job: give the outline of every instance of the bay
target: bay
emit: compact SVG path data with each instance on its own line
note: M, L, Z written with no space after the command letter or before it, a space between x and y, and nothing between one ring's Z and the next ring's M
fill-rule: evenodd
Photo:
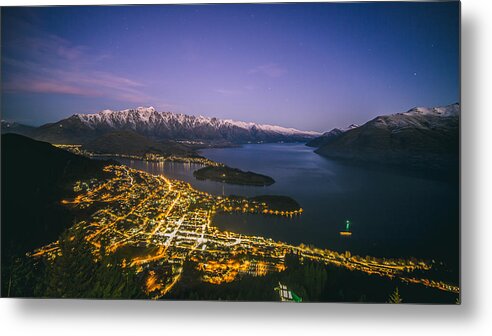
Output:
M294 244L304 243L340 251L349 250L354 254L384 257L413 257L442 262L456 274L459 263L459 183L412 174L398 170L347 164L325 158L314 153L313 149L300 143L288 144L250 144L235 148L215 148L202 150L201 154L210 159L230 166L271 176L276 181L272 186L263 187L230 185L218 182L195 180L192 172L202 166L195 164L166 162L162 163L119 159L122 163L148 172L186 181L197 189L217 195L235 195L252 196L269 194L290 196L298 201L304 210L302 216L290 218L261 215L219 214L215 216L213 224L222 229L243 234L259 235ZM339 234L345 227L345 220L351 220L353 236L347 237Z

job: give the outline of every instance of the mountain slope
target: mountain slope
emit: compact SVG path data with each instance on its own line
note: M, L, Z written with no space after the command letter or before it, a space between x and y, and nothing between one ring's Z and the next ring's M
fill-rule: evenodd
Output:
M453 166L458 168L459 144L459 120L460 108L459 104L453 104L444 107L428 108L421 107L412 109L407 112L384 116L379 116L361 126L346 132L334 140L317 149L316 153L329 157L365 162L371 162L429 169L445 169Z
M84 144L106 133L116 131L131 131L154 139L185 140L202 141L208 144L221 143L272 142L283 141L305 141L318 136L319 132L301 131L291 128L286 128L278 126L266 125L198 116L194 116L157 111L152 107L140 108L117 111L106 110L93 114L75 114L68 118L55 123L44 125L37 129L34 134L34 138L54 143L75 143Z
M16 122L8 122L2 119L1 124L1 134L7 134L12 133L29 136L35 129L35 127L21 124Z
M360 126L356 124L352 124L347 127L342 129L336 128L335 128L330 131L324 133L320 136L313 139L307 142L306 145L310 147L321 147L331 142L339 137L344 133L348 131L356 128Z
M17 134L6 134L1 136L1 157L2 161L1 184L1 238L2 266L9 262L12 256L21 254L55 240L64 229L72 225L73 215L64 207L60 203L60 199L71 196L73 183L78 180L104 176L102 169L108 161L94 160L73 154L44 142L40 142Z
M132 131L116 131L104 134L89 142L84 145L83 148L93 153L143 155L147 153L153 153L165 155L169 155L173 154L178 155L189 155L194 153L192 150L185 146L174 142L164 140L159 142L138 134Z
M320 147L325 145L334 140L340 136L345 132L340 129L336 128L335 128L331 130L331 131L323 133L322 135L307 142L306 145L312 147Z

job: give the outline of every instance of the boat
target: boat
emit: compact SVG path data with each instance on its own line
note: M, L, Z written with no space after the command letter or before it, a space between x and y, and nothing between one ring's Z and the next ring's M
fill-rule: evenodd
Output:
M352 232L350 230L350 221L348 220L346 220L346 227L345 231L341 231L340 234L342 236L351 236L352 234Z

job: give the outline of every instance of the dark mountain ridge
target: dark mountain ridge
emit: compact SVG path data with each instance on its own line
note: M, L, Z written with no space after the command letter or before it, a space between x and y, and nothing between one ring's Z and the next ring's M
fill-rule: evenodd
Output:
M323 133L322 135L307 142L306 145L312 147L320 147L325 145L334 140L343 134L344 132L343 130L336 128L335 128L331 130L331 131Z
M11 133L29 136L36 128L36 127L26 125L15 122L10 122L3 120L1 122L1 133L3 134L7 134Z
M125 154L142 156L149 153L165 155L180 155L184 156L195 155L193 150L186 146L172 141L166 140L157 141L139 134L132 131L115 131L101 135L94 139L83 145L83 148L93 153L104 154Z
M326 157L355 161L394 165L431 170L444 170L459 167L459 124L460 104L454 104L443 107L427 108L415 108L403 113L377 117L361 126L345 132L335 139L319 147L315 152Z

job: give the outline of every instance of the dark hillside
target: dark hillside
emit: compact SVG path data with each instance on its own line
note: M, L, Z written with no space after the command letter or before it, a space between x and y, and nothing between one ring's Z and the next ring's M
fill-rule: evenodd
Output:
M157 141L132 131L114 131L100 136L82 146L89 151L96 153L111 154L120 154L143 155L147 153L153 153L165 155L193 155L194 151L176 142L163 140Z
M61 205L60 200L73 194L72 187L74 181L104 176L105 172L101 171L108 161L93 160L73 154L55 147L47 143L38 141L16 134L3 134L1 138L1 157L2 161L1 184L1 230L2 278L13 258L48 243L57 240L62 231L73 224L74 216L68 209Z

